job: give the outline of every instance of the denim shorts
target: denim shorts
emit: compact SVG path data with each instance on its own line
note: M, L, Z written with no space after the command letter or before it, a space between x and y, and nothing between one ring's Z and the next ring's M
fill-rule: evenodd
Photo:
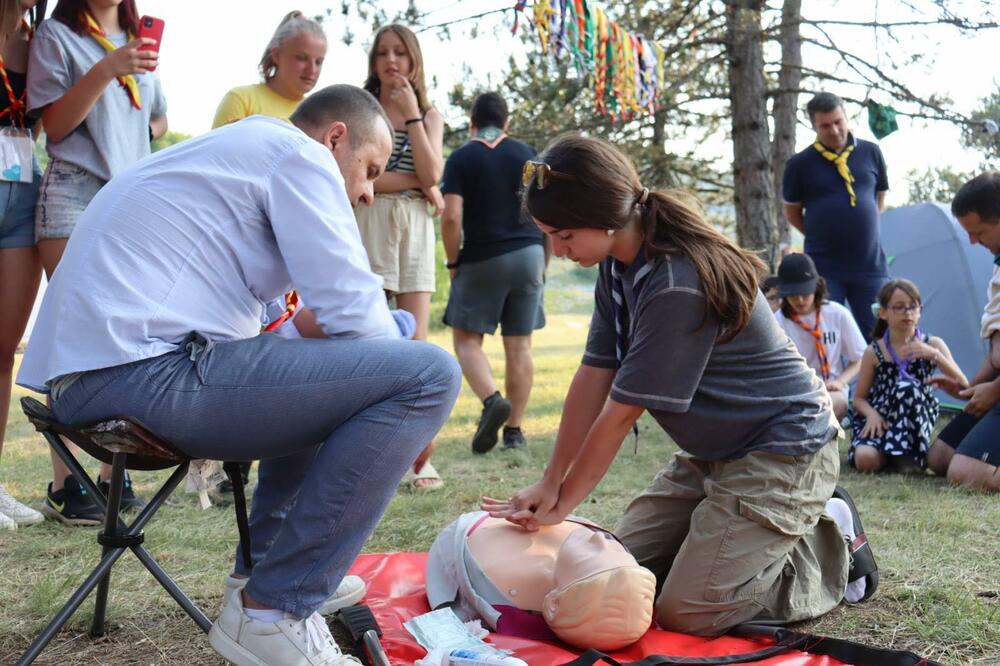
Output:
M60 159L52 158L42 178L34 220L36 241L51 239L64 239L69 237L79 217L97 193L106 182L85 169Z
M35 243L34 217L42 173L36 167L32 183L0 181L0 241L0 249L33 247Z

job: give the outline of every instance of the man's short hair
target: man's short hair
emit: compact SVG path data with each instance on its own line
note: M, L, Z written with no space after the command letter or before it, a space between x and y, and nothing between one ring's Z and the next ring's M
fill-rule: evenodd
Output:
M337 121L342 122L348 127L348 134L351 147L356 148L362 143L372 139L380 121L388 128L390 137L394 134L392 124L378 100L368 92L356 86L345 84L336 84L324 88L311 94L302 101L290 117L290 121L297 126L316 129L325 127Z
M508 118L508 108L506 102L497 92L486 92L478 96L474 102L471 111L471 124L478 128L492 127L503 128Z
M811 123L814 123L814 117L817 112L828 113L840 108L844 107L843 101L837 95L827 92L819 92L806 104L806 110Z
M952 214L956 217L961 217L971 213L976 213L984 221L995 223L1000 221L1000 171L989 171L976 176L961 187L951 203Z

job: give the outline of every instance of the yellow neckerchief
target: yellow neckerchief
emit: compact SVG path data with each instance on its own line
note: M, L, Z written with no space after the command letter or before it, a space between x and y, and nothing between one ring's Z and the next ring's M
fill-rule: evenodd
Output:
M111 41L107 39L105 32L87 10L82 13L86 23L89 34L109 53L113 52L118 48ZM128 95L131 103L136 109L141 109L141 99L138 84L134 76L130 74L123 76L118 76L117 79ZM131 32L128 32L128 40L130 41L134 38Z
M856 143L850 142L843 151L838 154L833 152L817 140L812 146L825 158L834 163L838 173L845 182L846 188L850 197L850 204L853 208L856 204L856 196L852 185L855 179L851 173L847 161L849 156L853 151Z

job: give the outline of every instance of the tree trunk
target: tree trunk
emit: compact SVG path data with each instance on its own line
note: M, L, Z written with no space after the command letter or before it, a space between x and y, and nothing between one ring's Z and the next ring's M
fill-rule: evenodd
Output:
M729 66L729 81L734 152L734 175L737 239L742 247L764 252L764 258L773 265L777 255L774 228L774 194L770 158L770 146L762 49L761 16L762 0L726 0L726 44Z
M780 33L781 55L781 66L778 77L778 90L774 97L772 114L774 125L771 160L774 182L776 231L778 244L790 244L790 227L784 215L781 192L783 175L786 163L795 151L797 120L798 90L800 86L802 61L800 28L801 16L801 0L784 0Z

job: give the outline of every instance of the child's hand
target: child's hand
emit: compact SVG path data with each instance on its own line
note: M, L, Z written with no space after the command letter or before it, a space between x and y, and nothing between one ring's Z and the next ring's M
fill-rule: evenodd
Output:
M929 378L926 383L945 392L951 396L958 399L962 399L960 392L967 388L967 385L961 383L950 377L943 375L936 375Z
M845 391L845 386L843 382L837 379L833 379L825 381L825 386L828 391Z
M882 437L885 433L887 429L887 425L884 419L877 413L866 418L866 422L859 435L862 438L875 438Z
M139 51L141 45L156 44L156 40L146 37L134 39L105 56L99 63L104 67L110 78L142 73L155 69L158 63L158 51Z
M902 346L900 352L901 358L908 361L918 359L926 359L936 363L939 358L940 352L934 347L918 339L915 339Z

